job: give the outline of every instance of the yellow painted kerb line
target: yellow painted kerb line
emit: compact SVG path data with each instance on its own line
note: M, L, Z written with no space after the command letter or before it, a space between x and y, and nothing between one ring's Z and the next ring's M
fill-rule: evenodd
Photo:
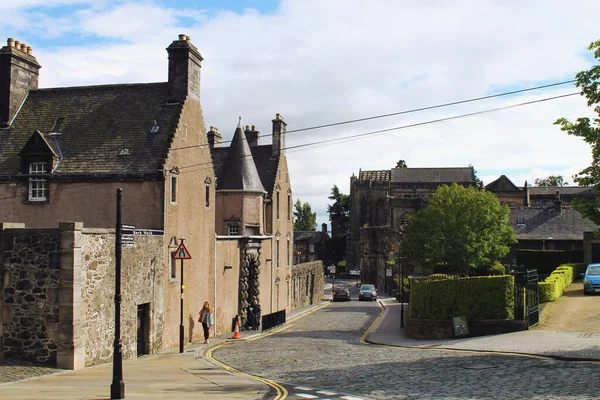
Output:
M365 332L360 339L360 343L365 344L369 344L366 340L372 330L379 322L386 310L384 306L379 301L378 304L381 309L380 313Z
M283 400L287 398L288 393L286 389L282 386L275 382L268 379L259 377L244 373L233 368L217 360L212 357L212 353L217 349L225 345L217 345L206 352L206 358L213 363L217 364L224 369L237 375L243 376L263 383L274 389L276 393L275 400Z

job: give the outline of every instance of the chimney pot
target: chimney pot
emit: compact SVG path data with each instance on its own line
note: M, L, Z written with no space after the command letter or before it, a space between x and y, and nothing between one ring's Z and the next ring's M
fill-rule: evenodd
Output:
M251 129L253 132L256 131L256 126L254 125L252 125Z
M190 36L186 36L186 41L189 41L187 42L191 41L191 37Z
M276 115L275 119L280 120L282 120L283 119L280 113L276 113Z
M27 52L27 45L24 43L23 42L20 46L21 51L26 52Z
M20 40L19 42L18 40L14 42L14 46L15 48L20 49Z
M32 48L31 46L27 46L27 54L32 55Z
M15 40L12 38L8 38L7 41L7 46L10 47L14 47Z
M186 35L184 34L179 34L179 40L186 40Z

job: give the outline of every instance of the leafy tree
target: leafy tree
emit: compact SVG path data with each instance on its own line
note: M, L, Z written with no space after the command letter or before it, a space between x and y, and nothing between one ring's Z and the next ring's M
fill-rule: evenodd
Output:
M308 202L302 203L298 198L295 203L293 212L294 218L294 231L308 231L316 229L316 213L313 213L311 207Z
M551 175L546 178L536 178L534 181L535 185L540 186L560 186L560 187L564 186L569 185L569 183L565 181L562 175Z
M513 229L508 224L509 209L507 205L502 206L494 194L471 187L465 188L454 183L450 186L444 185L438 188L429 199L427 207L410 217L403 240L400 244L401 255L408 263L426 265L443 265L451 272L464 274L479 266L493 264L509 252L511 244L516 243L516 237Z
M405 160L399 160L397 163L395 168L407 168L407 164L406 164Z
M478 178L477 174L477 170L475 170L472 164L469 164L469 166L473 168L474 173L474 177L475 185L477 188L482 189L484 188L484 184L483 181Z
M349 228L350 197L348 195L341 193L337 185L334 185L331 190L331 195L327 198L330 200L334 200L334 204L328 204L328 208L329 218L332 223L332 231L334 230L333 225L336 226L337 233L342 236L346 236Z
M591 146L593 159L592 164L574 176L574 182L579 185L584 186L594 186L600 190L600 63L587 70L579 72L576 76L576 86L582 89L581 95L587 98L587 105L592 108L597 117L591 119L587 117L579 117L576 122L572 122L565 118L558 119L555 124L561 126L561 129L571 135L580 137ZM595 223L600 225L600 201L597 197L594 199L585 199L577 198L572 201L571 205ZM592 51L596 60L600 61L600 40L590 43L588 50Z

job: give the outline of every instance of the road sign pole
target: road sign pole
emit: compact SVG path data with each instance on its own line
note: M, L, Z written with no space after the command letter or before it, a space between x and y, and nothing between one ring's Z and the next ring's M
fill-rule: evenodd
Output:
M114 297L115 313L115 327L114 338L113 361L113 379L110 390L111 392L111 399L124 399L125 395L125 386L123 381L122 364L122 350L120 334L120 317L121 295L121 259L122 255L121 238L121 215L122 189L118 188L116 192L116 227L115 250L115 293Z
M184 296L184 260L182 259L180 260L181 278L181 285L180 292L181 290L180 307L180 326L179 339L180 343L179 348L179 352L182 353L184 352L184 331L183 318ZM180 243L183 245L185 239L182 236L180 239Z

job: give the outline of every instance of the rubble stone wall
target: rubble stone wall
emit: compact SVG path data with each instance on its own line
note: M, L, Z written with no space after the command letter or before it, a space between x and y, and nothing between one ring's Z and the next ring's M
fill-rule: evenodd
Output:
M324 295L324 280L323 265L322 261L314 261L306 263L294 265L292 266L291 289L291 302L292 310L300 309L311 305L320 303Z

